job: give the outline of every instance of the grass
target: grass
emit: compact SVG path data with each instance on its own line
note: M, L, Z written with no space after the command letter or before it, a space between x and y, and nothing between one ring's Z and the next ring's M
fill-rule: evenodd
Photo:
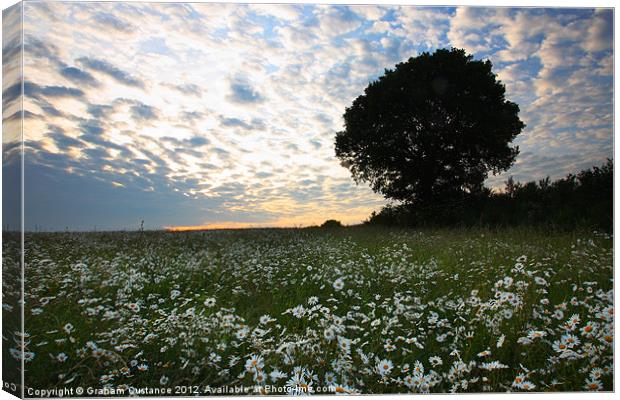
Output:
M547 232L528 229L415 230L360 227L337 229L307 229L216 231L184 233L146 232L27 234L26 239L26 311L27 349L35 358L26 364L26 386L38 389L60 387L152 388L191 385L218 387L236 385L273 385L303 392L306 387L332 386L340 391L368 393L474 391L547 391L612 390L613 286L612 237L597 232ZM5 250L5 271L11 268L11 253ZM12 336L5 334L5 348L15 347ZM258 366L250 366L252 357L258 358Z

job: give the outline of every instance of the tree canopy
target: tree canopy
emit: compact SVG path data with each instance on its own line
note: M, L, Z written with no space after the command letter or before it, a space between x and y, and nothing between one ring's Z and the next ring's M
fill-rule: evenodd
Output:
M518 148L510 144L525 126L518 116L519 106L505 98L505 86L496 78L490 61L476 60L463 49L438 49L433 54L425 53L396 65L395 69L388 70L377 80L372 82L344 113L345 129L336 135L335 145L336 155L344 166L349 168L356 182L369 182L373 190L391 199L417 203L458 198L462 194L480 192L489 172L498 173L509 168L518 154Z

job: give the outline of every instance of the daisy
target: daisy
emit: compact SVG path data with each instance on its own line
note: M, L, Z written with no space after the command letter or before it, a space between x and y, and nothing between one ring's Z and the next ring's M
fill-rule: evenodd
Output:
M416 360L414 364L413 371L414 375L419 375L424 374L424 369L423 365L420 361Z
M298 305L291 310L292 315L299 319L301 319L304 315L306 312L305 307L304 309L303 305Z
M531 382L526 380L521 383L519 387L520 389L528 391L534 390L537 387Z
M63 330L68 334L72 334L70 333L74 330L74 326L70 323L68 323L64 325Z
M393 364L390 360L384 359L377 364L377 369L378 373L382 376L386 376L387 375L391 372L393 368Z
M344 285L344 280L341 278L337 278L333 283L333 288L337 291L339 291L343 289Z
M443 364L443 362L441 358L437 356L431 356L429 359L430 364L434 367L435 367L439 366Z
M203 305L209 308L214 307L216 303L216 299L212 297L210 297L205 299Z
M391 343L386 343L384 346L384 347L387 352L391 352L395 350L396 350L396 346Z
M593 368L590 373L590 375L591 379L596 380L600 379L603 376L604 372L601 368Z
M580 318L578 314L573 314L566 322L566 326L570 329L572 330L573 329L581 322Z
M254 373L254 377L253 378L257 385L262 385L266 382L267 376L264 372L260 370L256 370Z
M581 332L582 336L584 336L590 339L593 335L597 325L593 322L589 321L586 325L581 328Z
M306 387L307 383L303 375L303 374L298 373L294 373L292 376L286 383L287 386L296 389L294 388Z
M248 360L247 360L245 365L245 369L250 372L254 371L256 369L261 369L264 367L264 363L263 358L259 355L252 354Z
M347 354L350 352L351 340L340 336L338 336L338 343L339 347L343 352Z
M580 344L580 342L579 338L571 334L566 334L562 336L561 341L566 344L567 347L572 349Z
M592 379L587 379L585 385L584 384L584 389L592 391L598 391L602 389L602 384L599 380L590 378Z
M249 328L247 327L242 327L242 328L238 330L235 334L236 338L240 340L242 340L246 338L249 332Z
M568 348L568 347L564 342L557 340L553 342L552 346L553 350L559 353L561 353L569 349Z
M229 357L228 366L230 367L234 367L240 361L240 357L236 356L237 355L233 355Z
M368 365L370 360L369 359L367 355L361 350L363 349L358 348L356 351L358 354L361 360L364 365Z
M272 370L272 371L269 375L272 381L275 382L281 379L286 378L287 375L279 370L279 369L276 368Z
M544 278L536 276L535 279L534 278L536 284L541 285L547 285L547 281Z
M533 340L538 338L542 338L546 336L547 334L546 332L537 330L530 330L528 333L528 338Z
M525 380L525 375L521 374L518 374L514 379L512 383L512 386L517 387L521 387L521 385Z
M35 357L35 353L30 351L26 351L24 352L23 353L23 358L25 362L29 362L33 360Z
M328 328L324 330L324 338L329 342L333 341L336 337L336 336L335 332L333 328Z
M345 385L335 385L333 389L333 390L336 395L346 395L353 394L355 393L353 389Z
M503 364L498 361L492 361L490 362L481 364L481 368L487 370L491 371L492 370L503 369L508 368L508 366Z
M491 355L491 351L490 350L487 350L483 351L477 354L477 356L483 358L483 357L487 357Z
M336 384L335 374L332 372L330 371L326 373L324 377L324 382L326 386L335 386Z
M604 332L599 339L602 343L607 344L612 344L613 342L613 335L608 332Z

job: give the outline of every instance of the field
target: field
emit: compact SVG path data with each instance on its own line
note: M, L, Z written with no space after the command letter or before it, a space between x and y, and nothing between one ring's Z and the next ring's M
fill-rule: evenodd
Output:
M549 233L526 230L403 230L360 227L330 230L313 229L222 231L183 233L148 232L114 233L35 233L26 235L26 387L41 389L89 387L114 390L172 388L174 394L204 394L208 387L212 390L242 386L273 394L317 392L325 387L340 393L561 391L613 390L613 261L612 236L597 232ZM13 337L3 339L11 357L21 357ZM5 304L5 311L17 307Z

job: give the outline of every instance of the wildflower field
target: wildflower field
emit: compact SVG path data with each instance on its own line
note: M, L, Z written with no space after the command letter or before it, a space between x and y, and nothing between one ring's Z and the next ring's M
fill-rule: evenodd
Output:
M613 390L613 252L611 235L594 232L548 233L531 230L406 230L358 227L339 229L289 229L192 232L42 233L26 235L25 363L27 387L39 389L88 387L124 391L166 387L179 395L210 394L206 391L242 386L264 393L283 394L317 393L322 387L337 393L471 392ZM20 358L18 334L4 338L5 357ZM11 287L5 286L5 311L16 310L17 304L9 305ZM10 252L5 251L5 265L11 265Z

